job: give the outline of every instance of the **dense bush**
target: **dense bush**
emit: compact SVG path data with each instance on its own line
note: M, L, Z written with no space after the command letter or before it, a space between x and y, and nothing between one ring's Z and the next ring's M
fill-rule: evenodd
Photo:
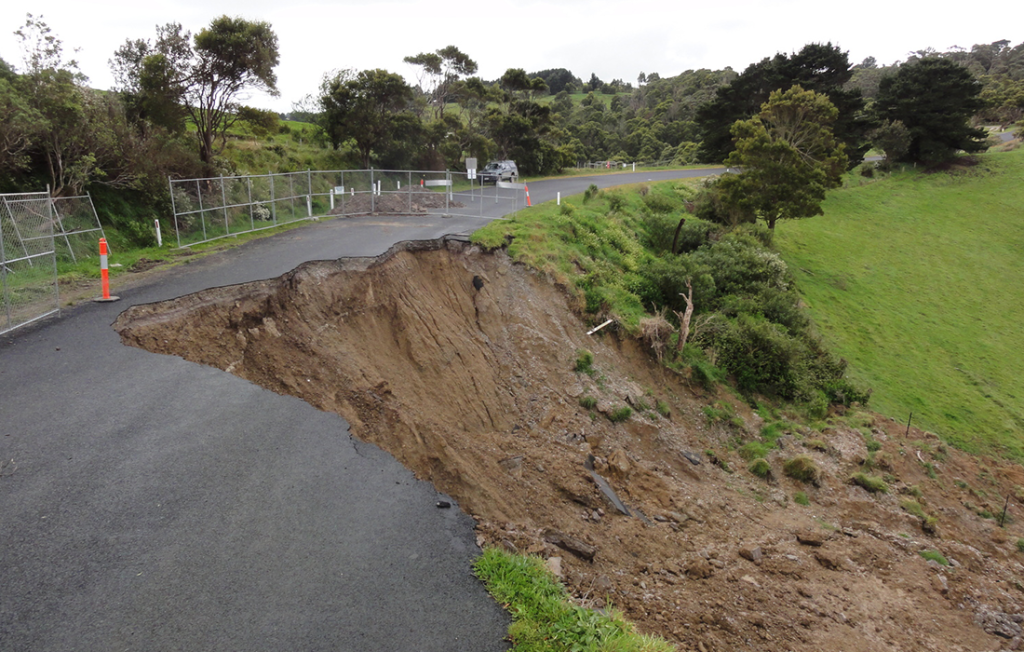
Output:
M645 259L638 271L645 280L641 297L645 306L652 304L680 313L686 309L687 279L691 282L696 314L705 316L700 329L692 334L694 342L711 353L716 365L735 377L739 389L804 402L809 412L822 416L830 403L866 402L867 394L844 379L846 363L830 354L812 331L809 318L802 309L789 270L780 257L764 245L765 235L753 224L724 232L706 222L694 219L681 248L692 252L672 255L670 225L675 217L647 215L643 220L647 245L659 255Z
M553 207L544 232L559 239L564 251L553 256L554 249L522 256L519 249L532 243L537 225L502 223L503 235L487 239L494 247L510 241L509 253L530 263L540 262L575 285L589 314L614 316L625 330L638 333L645 318L660 312L673 332L656 338L656 351L665 363L688 374L691 380L709 388L730 376L743 392L799 402L804 412L815 418L824 418L831 404L865 403L869 395L844 378L846 362L829 353L811 327L785 262L771 248L771 233L759 223L726 227L690 216L679 226L685 214L680 207L696 193L665 184L654 184L634 190L620 189L591 195L591 201ZM678 348L679 326L692 291L693 310L687 341L680 354ZM662 205L679 204L680 208L668 213L659 212Z

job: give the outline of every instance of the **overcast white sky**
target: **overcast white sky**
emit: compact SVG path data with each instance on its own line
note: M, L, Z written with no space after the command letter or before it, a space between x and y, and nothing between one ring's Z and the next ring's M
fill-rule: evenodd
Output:
M158 2L102 0L35 0L18 4L12 0L0 8L0 57L20 69L23 57L13 32L24 24L27 11L42 17L63 42L68 56L75 47L80 67L95 88L106 89L114 84L107 61L126 39L153 38L156 25L176 21L194 33L222 14L270 22L280 41L280 64L277 70L281 98L254 96L247 103L286 112L303 96L316 90L323 73L338 68L383 68L403 75L415 84L415 69L402 61L403 57L455 45L478 62L480 76L490 81L512 67L533 71L564 67L586 81L593 72L606 82L618 78L635 83L640 71L668 76L699 68L743 70L749 64L777 52L792 53L810 42L831 42L848 51L851 64L873 55L881 64L905 59L909 52L930 47L940 50L1006 39L1016 45L1024 40L1024 13L1019 0L994 0L981 6L955 5L923 7L921 0L863 0L840 4L806 0L707 2L602 0L494 1L337 0L330 2L247 0L162 0Z

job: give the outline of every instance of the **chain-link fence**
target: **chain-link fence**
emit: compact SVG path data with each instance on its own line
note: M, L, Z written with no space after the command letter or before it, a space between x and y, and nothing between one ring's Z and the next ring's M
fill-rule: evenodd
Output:
M0 334L59 311L54 232L55 215L49 193L0 194L0 289L2 293L0 321Z
M449 215L470 216L492 219L494 215L515 211L525 202L522 184L496 184L493 189L487 189L463 172L370 170L313 171L169 181L178 247L183 247L231 235L273 227L285 223L328 216L389 215Z
M53 198L54 224L56 252L58 259L76 262L98 258L98 240L106 237L89 194L81 196Z

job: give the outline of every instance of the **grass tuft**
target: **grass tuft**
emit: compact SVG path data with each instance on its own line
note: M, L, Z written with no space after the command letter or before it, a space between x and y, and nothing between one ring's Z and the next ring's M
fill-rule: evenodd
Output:
M582 350L577 351L577 356L574 368L577 373L585 373L592 376L594 372L593 365L594 360L593 353L587 350Z
M748 468L751 473L763 479L767 479L771 474L771 466L764 458L758 458L753 461Z
M632 414L632 409L627 406L623 406L613 411L607 418L614 423L619 423L628 420Z
M812 458L806 455L799 455L786 461L783 466L783 472L788 476L802 482L815 485L819 484L821 472L819 468Z
M919 552L919 555L926 560L935 561L944 566L949 566L950 564L943 554L935 550L925 550Z
M606 614L571 604L566 590L545 567L543 562L539 557L515 555L490 547L475 563L474 570L496 601L504 605L514 620L508 632L515 652L555 650L576 650L583 651L616 650L638 652L671 652L674 648L663 639L638 634L633 624L626 621L620 612L610 609Z
M888 493L888 486L883 479L876 476L872 476L862 472L854 473L850 478L850 482L862 487L871 493Z

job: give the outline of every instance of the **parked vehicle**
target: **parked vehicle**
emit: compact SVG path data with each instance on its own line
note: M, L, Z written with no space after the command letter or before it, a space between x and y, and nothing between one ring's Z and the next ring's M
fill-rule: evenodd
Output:
M478 177L482 184L487 183L496 183L499 181L514 181L518 179L518 169L515 162L510 160L502 160L500 161L491 161L478 173Z

